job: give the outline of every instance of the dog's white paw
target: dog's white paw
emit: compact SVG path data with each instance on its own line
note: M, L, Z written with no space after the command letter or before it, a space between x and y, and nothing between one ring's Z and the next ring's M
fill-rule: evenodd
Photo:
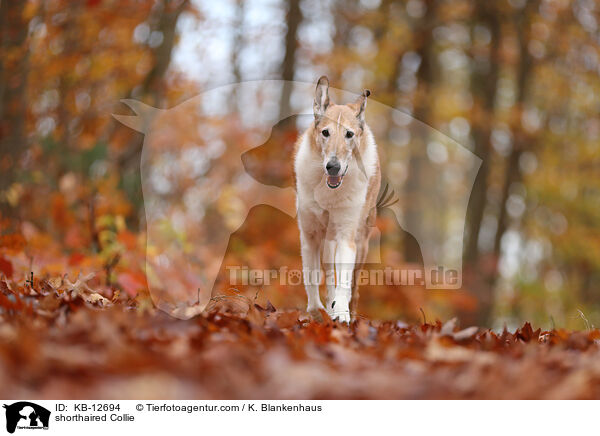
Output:
M332 320L337 320L344 323L349 323L350 321L349 301L347 297L343 296L336 296L331 303L327 309L328 313Z

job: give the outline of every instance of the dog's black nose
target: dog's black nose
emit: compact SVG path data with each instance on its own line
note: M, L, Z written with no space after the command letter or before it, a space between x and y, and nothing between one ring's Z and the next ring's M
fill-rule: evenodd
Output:
M337 158L334 158L327 162L326 167L327 173L332 176L338 175L340 171L341 167L341 165Z

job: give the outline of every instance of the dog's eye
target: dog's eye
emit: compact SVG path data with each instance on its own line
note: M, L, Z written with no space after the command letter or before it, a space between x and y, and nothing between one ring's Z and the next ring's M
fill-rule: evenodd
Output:
M328 129L324 129L323 131L322 129L322 135L325 137L329 137L330 133L329 133Z
M349 139L352 138L354 136L354 132L350 131L347 131L345 136L347 136L345 137Z

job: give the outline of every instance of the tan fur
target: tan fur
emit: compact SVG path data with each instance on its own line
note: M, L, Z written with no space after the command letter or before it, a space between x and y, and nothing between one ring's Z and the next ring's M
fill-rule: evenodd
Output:
M304 268L320 268L320 254L326 270L333 271L331 263L336 263L336 268L347 264L350 259L354 264L351 283L351 311L355 313L358 299L358 288L356 278L366 259L369 239L376 215L376 203L381 178L377 148L372 134L364 119L367 92L357 102L345 105L327 104L324 111L318 100L329 102L328 95L319 94L319 85L323 82L321 78L317 87L315 102L315 121L296 141L294 161L298 216ZM343 168L348 167L340 187L331 190L326 184L325 164L333 154L338 158ZM334 289L328 286L327 311L334 314L336 309L331 306L336 298L345 303L345 291L339 287L346 284L340 276ZM313 312L322 307L317 289L307 286L308 310ZM345 137L348 129L354 133L353 141ZM328 129L328 138L322 136L323 129ZM341 320L350 320L341 316Z

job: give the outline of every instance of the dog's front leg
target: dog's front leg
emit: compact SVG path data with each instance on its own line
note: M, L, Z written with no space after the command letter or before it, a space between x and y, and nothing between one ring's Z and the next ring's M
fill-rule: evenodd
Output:
M351 298L351 292L352 280L356 256L356 247L353 241L346 239L342 239L336 244L335 257L335 263L336 285L333 300L329 309L332 319L338 319L339 321L349 323L350 321L350 314L349 305Z
M319 290L319 286L321 279L320 256L320 248L316 238L309 237L302 231L300 232L301 242L301 252L303 267L303 278L307 294L308 301L307 308L307 312L314 316L320 317L319 309L324 309L320 299Z

